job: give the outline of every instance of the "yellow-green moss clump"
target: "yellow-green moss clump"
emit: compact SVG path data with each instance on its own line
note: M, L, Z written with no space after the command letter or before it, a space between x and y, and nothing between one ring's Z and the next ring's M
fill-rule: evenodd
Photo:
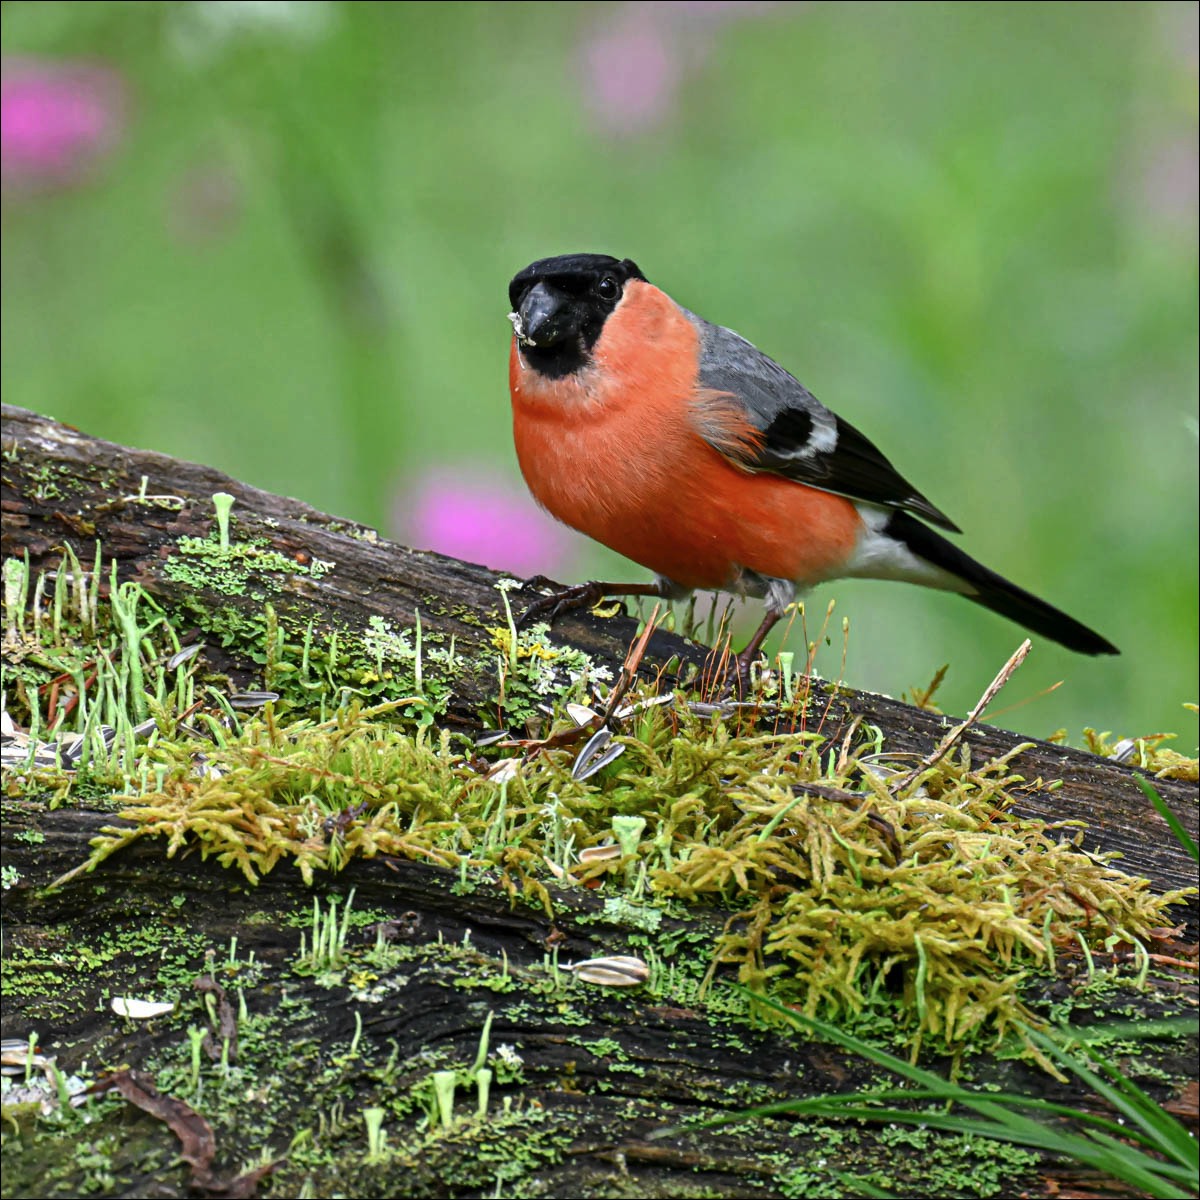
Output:
M642 712L619 760L584 783L571 778L574 751L539 750L509 765L505 783L489 781L490 764L453 746L449 735L409 734L381 722L379 710L349 711L323 724L252 721L223 747L176 744L158 747L160 785L142 795L124 797L124 826L97 838L89 867L138 837L166 837L169 853L194 844L252 880L289 857L309 880L317 870L336 870L354 855L399 855L495 876L513 893L550 908L556 890L587 883L644 905L700 902L727 910L728 921L712 950L710 968L736 964L740 978L816 1015L853 1014L882 993L891 994L911 1034L951 1046L984 1028L1001 1035L1013 1019L1028 1019L1019 990L1029 972L1052 965L1056 949L1138 944L1165 921L1164 907L1181 895L1155 896L1145 881L1122 874L1081 849L1082 828L1013 818L1008 811L1016 792L1038 788L1012 771L1018 752L974 767L964 749L907 780L869 742L832 751L815 734L744 731L691 715L683 703ZM580 861L581 850L617 842L617 830L627 853Z

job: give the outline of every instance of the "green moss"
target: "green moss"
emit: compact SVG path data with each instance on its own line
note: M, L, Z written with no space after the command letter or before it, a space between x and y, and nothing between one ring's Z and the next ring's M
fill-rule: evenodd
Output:
M623 1062L627 1058L620 1043L612 1039L597 1039L590 1041L583 1041L579 1043L580 1047L599 1058L612 1059L618 1062Z
M1174 734L1162 733L1136 738L1115 739L1113 733L1084 728L1084 743L1090 751L1102 757L1111 758L1120 756L1120 761L1134 764L1158 778L1184 780L1195 783L1200 778L1200 760L1194 755L1185 755L1165 744L1176 739ZM1197 704L1185 704L1184 708L1194 713L1197 709Z
M616 768L582 784L568 776L569 756L543 755L501 787L488 781L449 743L380 724L371 711L350 707L333 720L282 725L253 718L222 747L204 750L217 777L197 777L186 742L163 752L162 787L126 796L121 815L131 826L103 833L89 867L138 838L164 837L168 856L194 845L251 881L288 860L310 881L318 871L336 871L353 856L386 853L458 868L465 878L494 878L514 896L545 906L550 898L544 856L552 846L580 848L609 840L614 814L636 809L647 823L638 854L643 901L617 890L591 920L637 932L655 962L662 903L728 906L732 916L709 948L713 964L732 963L743 981L817 1014L869 1021L876 1010L911 1036L953 1046L984 1031L1001 1036L1014 1018L1030 1018L1021 987L1049 964L1053 946L1144 940L1162 920L1166 898L1078 850L1081 833L1002 816L1016 782L1006 758L974 767L964 754L944 760L897 797L851 757L831 776L816 744L783 734L742 733L676 715L659 717L642 739L628 738ZM628 878L619 862L577 863L568 854L566 883L594 881L619 890Z
M818 1197L833 1200L857 1194L919 1195L933 1197L972 1196L984 1198L1021 1194L1028 1188L1038 1167L1038 1156L1018 1147L984 1139L895 1125L883 1127L868 1140L853 1126L805 1121L803 1141L805 1150L792 1156L776 1155L771 1183L781 1196L792 1198ZM833 1170L833 1163L843 1164L842 1169Z
M45 931L36 948L19 944L6 951L5 968L0 986L3 996L42 996L54 1001L56 991L70 980L87 977L89 985L101 989L118 984L125 974L136 967L142 980L146 979L143 959L157 963L151 981L164 992L179 992L189 987L194 976L195 961L204 944L197 936L163 922L149 922L113 932L101 931L89 936L76 927Z
M254 584L260 588L259 598L266 599L264 588L271 593L278 590L278 581L266 581L263 576L278 575L300 575L318 579L336 565L316 559L302 564L269 548L267 541L233 543L223 546L214 538L183 537L178 541L175 553L167 559L162 569L168 579L199 589L208 589L226 595L241 595L249 593Z
M29 488L32 498L39 503L44 504L54 501L64 501L82 492L83 488L78 477L69 464L45 461L22 464L23 484Z

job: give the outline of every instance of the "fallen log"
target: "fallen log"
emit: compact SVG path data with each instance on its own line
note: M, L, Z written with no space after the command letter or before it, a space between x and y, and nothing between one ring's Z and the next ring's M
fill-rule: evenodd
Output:
M29 775L4 800L5 1037L38 1039L66 1074L130 1064L189 1107L161 1124L159 1099L128 1112L113 1095L72 1142L27 1119L5 1131L5 1195L80 1194L181 1195L201 1177L207 1193L447 1195L797 1195L862 1184L905 1194L1048 1194L1102 1184L1085 1169L964 1139L776 1118L655 1138L664 1126L729 1115L754 1104L864 1087L880 1074L861 1059L776 1027L752 1027L744 998L651 979L644 990L590 986L567 973L568 962L647 952L639 919L586 888L550 888L554 913L515 902L497 883L397 857L356 861L310 888L283 865L254 885L194 854L166 858L160 843L140 840L55 892L42 889L86 859L89 844L114 818L105 798L58 808ZM196 625L207 669L246 689L264 686L264 605L284 640L336 630L349 639L386 625L456 649L438 680L439 724L471 732L499 721L496 632L508 622L496 572L386 542L371 531L186 462L105 442L26 411L3 408L3 556L28 560L31 573L58 569L68 544L85 564L100 543L106 588L127 580ZM1087 822L1087 850L1122 853L1122 866L1163 890L1194 885L1195 868L1146 798L1131 767L1065 747L1034 741L1013 760L1026 779L1063 780L1060 789L1029 788L1019 806L1029 816ZM957 721L886 698L812 680L810 707L833 745L859 720L880 728L889 749L928 756ZM554 638L617 671L638 631L630 617L583 614L556 625ZM1028 1063L983 1057L965 1068L978 1081L1090 1108L1100 1104L1077 1080L1054 1081ZM1140 1043L1125 1064L1165 1101L1196 1076L1194 1045L1178 1038ZM1143 1023L1195 1009L1192 975L1161 969L1140 993L1121 992L1120 1010ZM1087 1020L1088 982L1115 960L1064 958L1043 999ZM653 945L711 945L730 914L700 907L659 917ZM204 547L214 544L216 494L233 496L230 542L251 548L244 577L205 573ZM658 630L645 648L644 672L704 668L708 650ZM1014 752L1026 739L977 723L960 735L975 762ZM113 996L178 996L175 1013L141 1024L113 1015ZM1197 834L1196 785L1160 779L1155 786L1194 838ZM178 1127L215 1157L191 1176L175 1159ZM220 1044L221 1014L238 1028L236 1054ZM1195 930L1195 900L1177 913ZM212 1129L195 1131L203 1109Z
M489 630L506 622L495 571L383 540L371 529L315 511L301 502L262 491L203 466L107 442L28 411L3 407L3 556L28 556L34 570L56 567L66 543L86 557L97 540L120 580L135 580L173 609L183 606L198 614L219 612L261 625L264 596L298 629L315 620L319 625L363 632L373 617L409 625L418 614L424 634L454 640L459 654L447 716L453 723L474 727L496 694L495 647ZM1017 764L1027 778L1063 779L1062 789L1037 796L1037 814L1051 820L1085 821L1103 851L1120 853L1127 869L1143 875L1163 890L1192 885L1195 870L1140 790L1135 769L1076 749L1029 739L979 723L964 734L974 756L995 758L1029 741ZM814 681L810 707L823 715L832 742L857 718L884 731L890 750L926 755L956 722L948 717L874 694ZM163 570L183 540L208 540L216 524L212 496L232 494L236 537L295 565L295 572L260 575L253 588L230 590L202 576ZM613 667L620 665L638 629L632 618L583 615L566 616L555 628L556 638ZM702 667L708 648L656 631L646 651L647 669L673 660ZM1163 779L1156 786L1194 838L1198 832L1195 784ZM262 665L237 655L237 646L208 643L205 652L237 682L254 683Z

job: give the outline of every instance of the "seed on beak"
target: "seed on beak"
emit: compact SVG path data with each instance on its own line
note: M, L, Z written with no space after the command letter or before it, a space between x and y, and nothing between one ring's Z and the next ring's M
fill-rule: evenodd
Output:
M526 336L523 319L519 312L513 311L508 314L508 318L513 326L514 332L519 341L523 344L534 344L532 340Z

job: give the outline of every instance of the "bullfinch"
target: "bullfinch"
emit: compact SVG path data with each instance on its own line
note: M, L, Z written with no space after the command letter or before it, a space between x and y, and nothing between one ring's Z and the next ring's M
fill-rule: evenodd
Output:
M821 403L795 378L740 335L689 312L648 281L634 262L597 254L575 254L537 260L513 277L509 289L513 329L509 371L515 445L523 475L535 499L557 518L655 573L654 583L587 583L543 599L525 616L558 613L620 594L680 598L699 588L764 598L765 618L736 662L743 683L764 639L799 591L833 579L859 577L899 580L957 593L1073 650L1090 655L1118 653L1105 638L974 560L934 529L961 532L945 514L905 480L871 441Z

